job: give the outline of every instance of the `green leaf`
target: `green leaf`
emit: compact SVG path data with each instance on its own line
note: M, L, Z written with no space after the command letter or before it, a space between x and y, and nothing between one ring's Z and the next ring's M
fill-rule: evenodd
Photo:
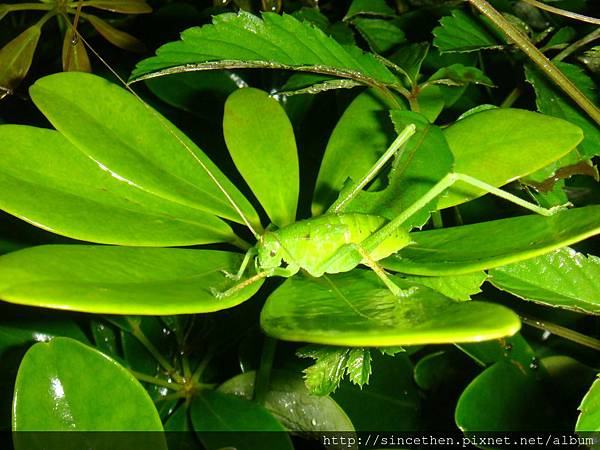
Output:
M360 180L382 154L394 138L394 131L388 117L389 108L374 90L366 90L357 96L346 109L334 129L329 139L317 178L311 213L315 216L322 214L335 200L348 178L355 180Z
M389 21L379 19L359 18L354 18L352 23L359 33L367 42L373 52L381 54L385 53L402 43L406 42L406 38L402 30Z
M336 89L350 89L361 85L360 83L349 79L339 79L330 76L299 72L292 75L277 93L288 96L303 94L315 94L326 91Z
M121 49L138 53L144 53L146 49L145 44L135 37L127 33L117 29L112 26L107 22L94 15L85 14L85 17L99 34L112 44Z
M578 146L578 150L583 158L589 158L600 154L600 127L584 113L550 81L536 69L528 67L526 71L526 79L535 88L537 109L542 113L564 119L581 128L584 134L584 139ZM594 103L598 104L598 97L596 84L585 72L582 68L571 64L560 62L553 63Z
M463 392L457 404L455 415L456 424L463 432L492 431L504 432L513 431L537 431L545 429L552 429L551 414L547 393L532 373L536 369L524 368L503 362L499 362L487 369L474 379Z
M218 300L210 291L210 287L223 291L236 283L226 278L221 271L235 272L241 263L242 255L223 251L176 249L114 247L106 246L69 246L57 245L35 247L0 256L0 298L8 302L51 308L110 314L135 314L158 315L185 314L217 311L237 305L252 296L263 283L255 282L237 294Z
M60 73L39 79L30 89L32 99L50 121L69 141L90 158L105 167L108 172L123 182L155 196L185 206L219 216L243 224L241 217L208 173L210 172L252 224L260 230L260 222L256 213L248 201L207 157L202 151L169 122L129 92L97 76L81 73Z
M333 397L350 417L356 429L361 431L372 430L396 432L401 431L413 431L422 428L421 417L422 413L421 404L422 394L413 381L412 365L408 355L397 355L393 357L378 355L376 351L372 353L373 374L367 385L361 387L347 383L342 383Z
M62 58L63 71L74 71L91 72L91 66L85 45L82 40L78 38L74 38L75 35L71 31L66 31L63 39Z
M362 347L373 346L412 345L432 343L466 342L486 340L514 334L521 327L518 317L511 311L499 305L481 302L456 302L428 288L407 283L399 277L393 277L393 281L405 291L402 297L397 297L384 287L379 279L373 272L365 270L356 270L336 275L326 275L317 279L298 276L286 280L267 300L261 314L261 326L266 333L279 339L333 345Z
M597 378L593 383L589 390L584 397L578 409L581 413L578 418L575 428L576 432L589 432L593 431L596 432L600 431L600 379Z
M493 87L493 82L480 70L474 67L470 67L459 64L453 64L453 65L439 69L428 80L429 83L435 82L435 84L445 84L451 86L459 86L472 83Z
M456 122L444 130L444 135L455 159L454 172L469 175L494 186L500 186L531 173L545 166L567 154L580 142L583 136L580 128L566 121L524 110L516 109L497 108L476 113ZM441 199L438 205L440 209L456 205L485 194L479 189L458 183L449 189L448 195Z
M162 431L162 425L152 401L145 390L127 370L107 356L73 339L58 337L47 343L38 343L29 350L22 361L16 380L13 413L13 431L26 431ZM157 449L166 449L165 437L156 433L144 433L147 440L156 442L148 448ZM17 433L14 437L19 441L21 433ZM18 444L16 448L27 448ZM86 373L94 376L81 376ZM29 439L25 433L24 440Z
M471 296L481 292L480 286L487 278L486 272L475 272L462 275L434 277L416 276L405 276L404 279L412 283L416 283L430 288L452 299L462 301L470 300Z
M536 258L497 268L490 271L490 282L495 286L512 294L524 299L551 306L592 314L600 314L600 300L597 295L600 290L600 258L590 254L588 257L569 248L563 248Z
M317 346L312 345L300 348L296 354L301 357L314 359L315 363L304 370L305 378L305 382L311 393L315 395L328 395L336 390L345 375L348 375L349 380L353 383L362 386L368 383L371 372L371 355L369 349L359 348L352 348Z
M388 176L388 184L384 189L375 192L361 191L355 199L350 202L346 212L352 212L376 214L391 220L428 192L441 178L452 170L452 155L440 128L432 124L417 112L393 110L390 115L396 130L399 134L408 124L415 124L417 128L415 135L407 142L402 152L394 161ZM429 217L429 211L436 209L435 200L430 208L425 208L420 212L412 216L403 226L407 229L424 225Z
M290 431L307 432L338 432L343 431L348 432L355 431L352 423L340 406L328 396L316 396L311 394L300 377L295 373L290 373L282 371L273 371L270 381L270 386L265 398L264 406L272 414ZM232 394L249 399L253 397L255 381L255 372L252 371L235 376L218 387L218 391Z
M545 254L555 249L573 244L594 235L600 233L600 206L589 206L560 212L550 217L530 215L456 227L411 233L410 237L414 243L392 256L382 261L384 267L398 272L431 276L463 274L501 266Z
M238 239L229 226L213 215L139 188L116 173L90 159L56 131L19 125L1 125L0 130L0 139L4 144L0 148L0 208L41 228L77 239L110 244L156 246L190 245L217 242L234 242Z
M215 450L227 447L231 447L241 450L254 450L258 448L278 450L294 449L290 439L281 424L262 406L257 403L232 395L216 391L204 391L193 398L190 413L194 428L198 437L209 450ZM258 431L263 433L254 433Z
M433 31L434 38L433 43L442 53L449 52L467 52L485 49L498 49L502 48L502 43L483 25L471 16L459 9L453 9L451 15L443 17L440 21L440 26L436 27Z
M169 73L185 71L230 68L264 68L297 70L332 75L339 78L348 78L370 85L392 85L399 82L383 63L370 54L365 53L356 46L343 46L316 27L306 22L301 22L289 15L280 15L272 13L263 13L262 19L240 10L238 14L221 14L213 17L213 24L189 29L183 32L181 41L169 43L158 49L157 56L144 60L138 64L132 75L131 79L135 81L151 76L158 76Z
M430 45L426 42L419 43L413 43L402 46L399 50L389 57L390 61L400 68L405 74L409 82L415 87L417 84L422 64L428 54Z
M295 221L299 190L299 166L297 150L292 126L282 106L265 92L254 88L244 88L236 91L227 99L223 121L223 131L228 150L236 166L274 224L281 228Z
M38 23L28 28L7 44L0 49L0 88L10 91L17 87L29 70L41 33L41 27Z
M353 0L345 16L344 21L358 15L368 15L388 17L394 17L395 13L393 9L389 6L387 4L385 0Z
M500 361L523 367L528 367L532 364L539 365L538 360L534 351L519 332L511 336L479 343L469 343L456 345L457 347L475 361L479 365L485 367ZM537 374L545 372L542 365Z

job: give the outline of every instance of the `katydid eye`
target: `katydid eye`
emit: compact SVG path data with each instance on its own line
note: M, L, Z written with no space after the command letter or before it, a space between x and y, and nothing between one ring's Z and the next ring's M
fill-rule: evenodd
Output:
M270 257L275 257L277 253L278 252L274 249L275 250L271 250L270 253Z

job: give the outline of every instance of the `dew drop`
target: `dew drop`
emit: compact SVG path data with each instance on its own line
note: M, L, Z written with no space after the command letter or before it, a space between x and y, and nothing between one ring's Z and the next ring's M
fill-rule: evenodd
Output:
M537 370L539 367L539 362L538 358L534 357L532 357L530 362L529 367L532 370Z

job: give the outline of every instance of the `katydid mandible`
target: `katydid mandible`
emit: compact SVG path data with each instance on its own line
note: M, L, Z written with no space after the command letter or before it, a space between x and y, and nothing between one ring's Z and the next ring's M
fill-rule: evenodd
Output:
M261 279L273 276L290 277L303 270L315 278L327 273L331 274L349 271L361 264L373 270L389 290L396 296L402 296L402 291L389 277L378 261L395 253L411 243L408 231L401 227L411 216L426 206L455 183L460 181L514 203L541 215L550 216L562 207L547 209L526 201L500 189L467 175L456 173L447 174L419 199L391 221L375 215L342 212L351 201L381 170L392 157L401 155L405 144L416 131L416 126L412 124L406 127L362 179L352 185L345 196L340 198L321 216L299 221L274 231L267 231L257 237L257 244L248 250L237 274L224 273L229 278L235 280L241 279L252 259L258 273L221 293L212 287L211 292L218 298L225 298Z

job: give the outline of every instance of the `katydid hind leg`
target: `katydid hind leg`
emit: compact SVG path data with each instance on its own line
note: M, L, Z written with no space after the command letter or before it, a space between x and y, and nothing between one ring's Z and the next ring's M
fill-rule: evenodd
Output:
M496 187L468 175L457 173L450 173L444 177L420 198L411 205L396 217L366 239L361 245L365 248L367 252L371 252L416 213L431 203L437 197L457 182L460 181L516 204L535 213L545 216L550 216L565 208L562 207L556 207L549 209L540 206L527 201Z

